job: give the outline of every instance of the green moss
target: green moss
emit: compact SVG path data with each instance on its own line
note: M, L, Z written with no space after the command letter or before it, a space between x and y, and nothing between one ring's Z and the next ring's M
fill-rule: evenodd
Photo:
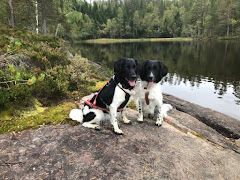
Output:
M132 109L137 110L135 102L132 100L131 100L127 106L127 108L131 108Z
M78 123L76 123L68 120L68 116L71 109L76 108L76 104L69 102L64 102L64 103L51 107L45 109L44 113L39 113L32 115L20 117L15 117L14 119L6 121L0 121L0 134L2 134L12 132L17 132L22 131L28 129L35 129L40 127L41 125L52 124L54 125L62 123L70 123L74 125Z
M44 111L46 108L47 107L42 107L42 105L36 98L32 98L29 103L31 106L30 105L25 107L14 104L12 104L6 109L0 111L0 121L5 121L13 119L16 117L22 117L36 115L36 114L44 112Z
M34 116L40 114L38 113L43 113L45 111L46 107L43 107L41 103L36 99L34 98L33 102L34 104L32 109L31 107L31 110L26 111L22 111L20 116L24 116L22 117L24 118L28 116Z
M94 83L96 84L88 87L88 91L92 92L96 92L100 90L107 82L108 81L99 81Z
M9 108L5 110L1 110L0 113L0 121L3 120L8 120L12 118L14 109L12 108L13 107Z
M207 139L204 137L205 136L200 133L196 132L195 134L194 132L194 135L202 139Z

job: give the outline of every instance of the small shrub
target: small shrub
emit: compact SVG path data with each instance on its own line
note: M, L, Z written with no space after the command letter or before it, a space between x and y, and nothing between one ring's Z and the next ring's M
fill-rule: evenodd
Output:
M58 96L65 96L67 93L69 86L68 77L66 73L66 66L56 66L52 68L47 70L46 70L45 74L44 81L38 82L38 85L37 83L34 91L36 96L45 99L43 100L50 99L51 99Z
M24 106L30 104L31 101L30 101L34 84L36 82L36 78L32 72L27 69L23 67L15 68L14 64L10 64L8 67L3 68L0 72L0 108L6 108L10 106L20 102Z
M69 75L69 79L71 86L72 89L70 90L78 90L80 89L83 82L91 80L90 79L90 67L87 59L82 57L79 55L75 55L74 58L71 59L71 63L67 66L67 74Z

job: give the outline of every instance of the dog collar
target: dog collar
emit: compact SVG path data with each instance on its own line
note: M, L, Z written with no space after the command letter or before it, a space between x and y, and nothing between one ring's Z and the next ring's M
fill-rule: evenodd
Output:
M119 83L115 81L115 75L112 77L113 81L116 85L117 86L123 91L127 94L130 95L130 93L126 91L131 91L131 89L126 88L121 85L119 85Z
M148 95L149 97L149 93L148 90L145 94L145 100L147 105L149 105L149 100Z

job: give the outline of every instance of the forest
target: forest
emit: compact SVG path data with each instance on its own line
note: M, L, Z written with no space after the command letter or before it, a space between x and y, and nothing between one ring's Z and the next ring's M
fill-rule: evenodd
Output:
M100 38L139 38L184 37L199 37L240 36L240 0L94 0L87 1L83 0L0 0L0 26L3 26L26 30L44 34L52 34L59 37L71 40L93 39Z

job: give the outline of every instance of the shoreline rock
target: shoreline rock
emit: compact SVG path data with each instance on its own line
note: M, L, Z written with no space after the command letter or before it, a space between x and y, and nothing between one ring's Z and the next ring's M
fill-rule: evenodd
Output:
M221 134L229 138L238 139L240 138L240 120L230 117L221 113L208 108L203 107L175 97L167 94L164 94L164 102L172 105L178 110L182 112L184 112L196 118L200 121L212 128L214 129Z

